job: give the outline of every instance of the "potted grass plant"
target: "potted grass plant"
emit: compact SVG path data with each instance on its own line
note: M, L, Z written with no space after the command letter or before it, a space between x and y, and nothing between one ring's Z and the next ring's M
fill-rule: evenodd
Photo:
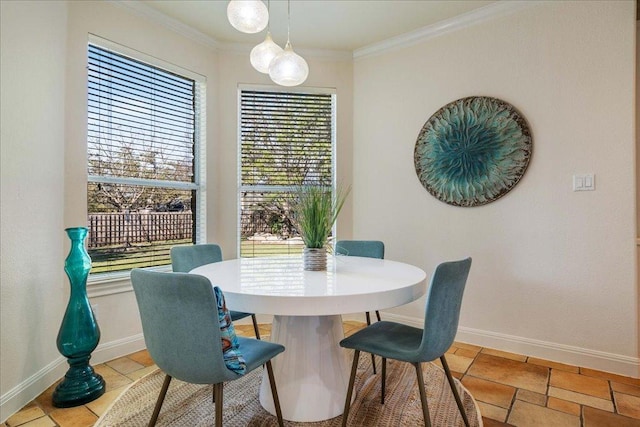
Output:
M305 245L303 252L304 270L326 270L327 256L326 258L327 243L334 224L343 206L350 189L343 189L339 188L333 193L331 188L315 186L300 186L296 192L296 197L293 202L294 224Z

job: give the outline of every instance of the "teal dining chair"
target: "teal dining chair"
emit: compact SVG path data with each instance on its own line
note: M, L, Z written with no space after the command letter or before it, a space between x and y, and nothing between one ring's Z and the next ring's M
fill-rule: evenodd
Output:
M370 240L340 240L336 242L335 251L336 255L355 256L382 259L384 258L384 244L382 241ZM375 356L372 353L372 361L373 373L376 374ZM370 312L365 312L367 325L371 325ZM380 321L381 317L379 312L377 309L375 312L377 320Z
M216 244L199 244L195 245L175 246L171 248L170 253L173 271L187 273L197 267L207 264L222 261L222 252L220 246ZM259 329L256 317L254 313L249 313L230 310L231 320L236 321L251 316L252 321L256 338L261 339Z
M225 382L236 380L262 365L266 365L279 427L284 426L271 361L271 359L286 349L281 345L251 338L235 337L226 341L237 343L236 356L244 358L244 374L226 367L222 341L223 335L218 314L220 298L216 298L215 291L210 281L204 276L182 273L165 273L134 269L130 275L140 314L145 342L149 353L156 364L166 375L148 426L155 426L172 377L194 384L213 384L213 400L215 404L215 427L222 427L223 387Z
M382 370L381 403L384 404L386 373L386 358L411 363L415 367L425 426L430 427L431 423L422 373L421 363L440 359L456 402L462 416L465 426L469 427L469 422L449 368L445 358L445 353L453 343L457 330L463 294L471 265L471 257L463 260L441 263L436 269L432 277L426 300L424 325L421 329L393 322L383 321L375 323L342 340L340 344L342 347L355 350L343 416L342 427L346 426L360 351L382 356Z

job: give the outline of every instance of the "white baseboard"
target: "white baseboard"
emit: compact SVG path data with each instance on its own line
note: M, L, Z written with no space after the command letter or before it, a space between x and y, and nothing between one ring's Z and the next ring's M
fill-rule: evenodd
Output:
M381 312L382 320L386 320L400 323L419 328L424 328L424 323L423 319L395 314L386 312Z
M103 363L135 352L146 348L143 335L142 333L106 343L98 345L98 347L92 353L91 364L93 365Z
M0 398L0 422L4 422L8 418L42 393L50 386L63 377L69 367L64 356L58 356L46 366L5 393ZM96 365L134 352L146 348L142 333L132 336L99 345L92 353L91 364Z
M456 336L456 341L472 344L480 346L558 362L617 374L636 378L640 377L640 358L622 355L539 340L488 331L465 327L459 327ZM383 313L384 319L420 328L424 326L423 319L399 315L391 313Z
M14 387L0 397L0 422L4 422L13 414L18 411L58 380L64 376L68 366L64 357L58 356L52 361L37 372Z
M366 322L366 320L365 313L355 313L351 314L343 314L342 317L343 321L355 321ZM372 313L373 318L375 321L375 314Z

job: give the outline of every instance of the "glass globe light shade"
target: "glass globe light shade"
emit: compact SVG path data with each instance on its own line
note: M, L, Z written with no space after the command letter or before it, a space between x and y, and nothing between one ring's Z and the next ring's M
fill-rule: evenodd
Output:
M232 26L238 30L245 33L256 33L261 31L267 26L269 19L269 14L266 5L260 0L231 0L228 5L227 12L228 19Z
M307 62L300 56L294 52L289 41L288 41L284 50L271 61L269 68L269 74L272 80L276 83L283 86L295 86L304 82L308 76L309 70Z
M250 61L253 67L259 72L267 74L269 73L269 66L274 57L283 51L283 49L275 43L272 39L270 32L268 31L264 41L253 48L250 54Z

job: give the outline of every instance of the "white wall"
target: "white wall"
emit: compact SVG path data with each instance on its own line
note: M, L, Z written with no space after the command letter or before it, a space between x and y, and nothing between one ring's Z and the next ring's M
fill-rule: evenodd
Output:
M43 390L25 383L25 379L47 374L41 371L50 364L62 361L55 342L66 299L63 267L66 235L63 230L64 194L64 156L65 62L67 7L65 2L0 2L1 32L1 138L0 252L0 347L2 351L0 362L0 421ZM54 382L64 371L49 374L45 381Z
M637 257L636 264L636 269L638 289L637 296L638 305L637 312L638 324L640 324L640 271L638 267L640 264L640 211L638 208L640 201L640 172L638 165L640 165L640 134L637 129L640 125L640 78L638 72L640 69L640 21L636 20L636 25L636 78L635 83L636 87L635 96L635 102L636 114L635 119L636 131L635 135L636 141L636 213L636 243L637 247L636 252ZM640 354L640 327L638 330L638 354Z
M636 71L635 90L635 116L636 130L640 122L640 78ZM635 65L637 70L640 70L640 20L636 20L636 61ZM640 165L640 134L636 131L636 171L637 181L640 180L640 174L637 165ZM636 209L636 234L639 239L640 237L640 209ZM636 185L636 207L640 202L640 185ZM640 240L638 240L639 244Z
M433 38L413 46L359 58L354 65L354 234L359 237L378 237L387 243L387 257L412 262L431 272L439 262L471 255L474 260L462 310L460 340L638 377L638 304L635 265L634 73L635 31L634 1L620 2L542 2L508 15ZM533 158L522 181L505 197L483 207L463 208L448 206L434 198L421 186L414 169L413 154L416 138L424 122L447 102L473 95L495 96L513 104L528 119L533 135ZM410 322L421 323L424 299L391 312L394 317ZM596 192L572 192L572 174L596 173Z

